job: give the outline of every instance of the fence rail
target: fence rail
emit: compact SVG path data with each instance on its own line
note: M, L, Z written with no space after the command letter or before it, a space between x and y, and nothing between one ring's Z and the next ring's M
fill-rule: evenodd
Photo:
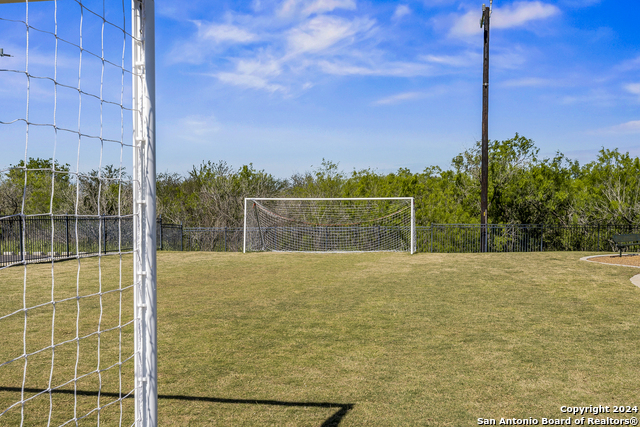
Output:
M133 250L133 219L131 215L123 216L78 217L67 215L42 215L34 216L14 215L0 219L0 267L27 262L39 262L129 251ZM182 239L182 225L162 224L162 219L158 218L157 244L159 249L181 250L180 243ZM177 241L178 247L173 243Z
M515 225L487 225L487 252L528 252L551 251L612 251L612 246L609 242L613 235L625 233L639 233L640 225L582 225L570 226L517 224ZM463 253L480 252L481 225L455 224L435 224L427 227L417 227L418 241L418 252Z
M63 259L133 250L133 222L131 216L114 217L36 216L16 215L0 219L0 267L21 263ZM609 242L614 234L640 233L640 225L589 225L569 226L516 224L512 225L487 225L488 252L588 251L613 251ZM243 247L243 227L184 227L179 224L164 224L161 217L157 219L157 248L161 250L184 251L221 251L240 252ZM416 226L417 252L458 253L480 252L481 224L434 224L430 226Z
M587 225L565 226L534 224L518 224L514 225L487 225L488 246L488 252L528 252L551 251L613 251L609 241L613 235L625 233L640 233L640 225ZM417 252L458 253L467 253L480 252L481 224L434 224L430 226L416 226ZM184 227L182 231L183 235L183 251L242 251L243 227L226 227L200 228Z

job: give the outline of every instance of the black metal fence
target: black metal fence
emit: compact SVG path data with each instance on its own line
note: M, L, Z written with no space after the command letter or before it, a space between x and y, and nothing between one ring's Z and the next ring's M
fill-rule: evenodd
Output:
M183 227L183 250L188 251L220 251L241 252L243 249L243 227L213 227L209 228L195 227Z
M487 230L488 252L526 252L549 251L613 251L609 241L613 235L625 233L640 233L640 225L581 225L569 226L516 224L518 225L488 225ZM480 251L481 224L434 224L430 226L416 226L416 240L417 252L456 253L472 253ZM195 228L183 227L183 251L243 251L243 227Z
M122 251L131 251L133 247L133 216L113 217L38 216L26 216L16 215L0 219L0 267L18 263L61 259ZM640 224L634 225L586 225L566 226L544 225L487 225L488 252L581 251L612 251L610 240L613 235L627 233L640 233ZM243 250L243 227L219 227L213 228L187 227L177 224L166 224L158 217L157 228L157 249L177 251L222 251L237 252ZM477 224L434 224L430 226L416 226L417 252L456 253L467 253L480 252L481 225Z
M130 251L133 247L133 224L131 216L117 217L95 217L51 216L47 215L33 216L14 215L0 220L0 266L4 266L25 261L36 262L41 260L64 259L76 256L86 256L101 253L105 254L120 251Z
M518 224L520 225L487 225L487 252L525 252L548 251L613 251L610 242L612 235L626 233L640 233L640 225L577 225L567 226ZM462 253L480 252L481 224L434 224L427 227L417 227L417 252Z
M118 252L127 252L133 250L133 219L132 215L119 217L105 216L97 217L55 216L46 215L32 216L15 215L0 219L0 267L23 262L34 262L66 259L75 257ZM157 250L182 250L182 225L164 224L159 217L157 223Z

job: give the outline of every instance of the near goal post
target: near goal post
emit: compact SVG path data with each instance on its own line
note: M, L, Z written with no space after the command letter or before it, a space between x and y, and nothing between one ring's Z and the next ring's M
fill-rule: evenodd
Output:
M52 426L77 425L157 426L157 353L156 320L155 79L154 0L0 0L0 138L4 154L0 158L0 391L0 425L41 425Z
M385 197L383 198L246 198L244 210L244 236L243 251L328 252L406 251L412 254L416 251L415 212L414 197Z

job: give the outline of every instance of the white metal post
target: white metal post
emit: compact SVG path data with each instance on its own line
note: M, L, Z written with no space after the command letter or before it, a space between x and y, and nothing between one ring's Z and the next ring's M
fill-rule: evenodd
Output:
M247 231L247 198L245 198L244 203L244 220L243 239L243 253L246 253L246 249Z
M156 254L156 170L155 163L156 155L155 132L155 75L154 0L132 0L132 52L133 84L134 192L134 280L135 286L134 299L135 321L135 410L137 427L154 427L158 426L157 413L157 365Z
M413 254L416 250L416 239L415 218L415 214L414 199L412 196L411 201L411 249L410 253Z

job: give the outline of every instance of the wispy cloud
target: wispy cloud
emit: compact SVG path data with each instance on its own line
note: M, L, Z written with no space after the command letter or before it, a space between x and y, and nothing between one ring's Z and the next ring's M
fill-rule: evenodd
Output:
M537 1L528 2L523 1L502 7L497 7L493 8L491 18L491 27L498 29L521 27L532 21L545 19L559 14L560 10L557 6ZM453 37L466 37L480 33L483 31L480 26L481 13L477 10L471 10L462 15L455 16L449 35Z
M603 134L640 134L640 120L636 120L634 121L630 121L613 126L596 131L596 133Z
M466 67L476 65L480 63L482 57L480 53L469 51L456 55L436 55L432 54L420 56L427 62L449 66L454 67Z
M625 85L624 88L626 91L634 95L636 95L640 97L640 83L632 83Z
M236 61L235 71L227 72L220 72L214 75L222 82L236 86L248 88L265 90L269 92L281 92L286 93L287 89L282 85L272 82L272 79L278 77L282 72L282 64L278 59L266 56L262 58L244 59Z
M640 69L640 56L637 56L637 57L623 61L623 62L615 68L619 70L620 71L632 71Z
M319 66L322 71L328 74L347 76L348 75L373 76L410 77L434 75L433 68L426 64L414 62L389 62L379 63L357 64L347 61L332 61L324 60L319 62Z
M538 1L528 2L515 2L511 5L495 9L492 13L492 26L495 28L509 28L522 26L531 21L536 20L545 19L560 14L560 9L556 6Z
M547 87L558 86L559 82L555 80L551 79L542 78L536 77L529 77L525 78L521 78L517 79L507 80L501 83L503 86L510 87Z
M357 9L355 0L285 0L282 4L277 13L280 17L292 17L296 16L307 17L316 14L331 12L338 9L351 10Z
M481 52L468 49L429 53L429 49L408 49L398 47L396 22L413 13L408 4L396 4L390 22L382 16L379 20L365 12L359 11L355 0L254 0L253 13L226 12L221 18L222 22L192 21L196 26L196 32L189 40L177 43L169 60L174 63L186 63L209 68L203 74L211 75L224 84L276 93L290 94L312 87L326 75L343 76L380 76L405 78L443 75L481 63ZM557 7L537 1L529 2L518 2L494 10L495 25L505 27L523 25L530 20L545 18L559 12ZM526 61L525 50L516 45L508 50L496 50L492 57L493 66L504 69L520 68ZM470 34L471 23L479 28L479 14L470 12L461 16L451 15L457 20L452 31L456 34Z
M198 39L209 40L218 43L228 42L229 43L247 43L255 41L258 37L254 34L246 30L235 25L227 24L204 23L201 21L195 21L195 23L198 28Z
M306 22L290 31L287 36L287 41L290 53L298 54L308 52L319 52L325 50L342 41L351 39L356 35L364 33L372 28L375 22L371 19L361 18L350 20L332 16L318 16Z
M171 52L168 59L170 63L179 63L200 64L207 61L210 56L217 52L222 52L230 46L250 44L259 41L260 37L249 29L229 23L215 23L195 20L191 22L197 27L196 35L187 41L178 42L174 47Z
M393 20L397 21L410 14L411 14L411 9L406 5L400 5L398 6L397 6L392 17Z
M396 104L408 101L425 97L425 94L421 92L404 92L377 100L372 104L377 105L389 105Z

